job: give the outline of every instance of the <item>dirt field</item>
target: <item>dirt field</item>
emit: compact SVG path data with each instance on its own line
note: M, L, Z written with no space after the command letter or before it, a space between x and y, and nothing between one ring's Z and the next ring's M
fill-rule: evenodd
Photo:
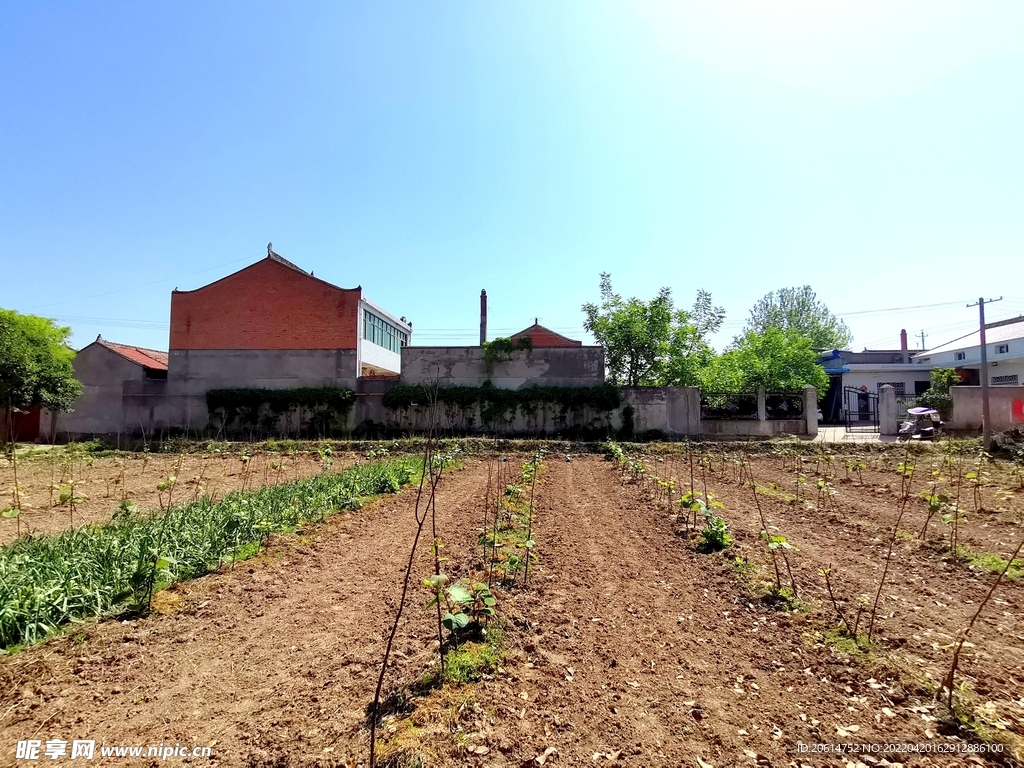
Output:
M790 555L802 609L784 613L758 598L762 581L771 577L751 488L737 483L728 464L705 474L708 491L720 500L736 541L725 553L702 554L647 485L625 482L613 463L597 457L548 456L539 484L535 533L540 561L527 590L499 594L511 649L505 665L491 678L451 694L452 706L422 730L427 764L459 766L589 765L609 766L848 765L847 757L798 754L796 743L885 741L947 743L928 681L940 680L949 666L951 642L996 578L990 572L948 562L934 545L900 537L886 578L872 656L841 654L820 634L836 622L818 570L830 564L841 600L875 593L896 508L892 471L870 470L838 488L839 515L764 495L765 516L798 550ZM12 764L15 741L28 738L98 739L98 743L212 745L212 756L190 764L265 766L365 764L365 718L412 535L414 494L407 490L353 513L340 513L315 530L277 540L268 556L162 593L162 614L131 622L93 624L0 661L0 765ZM1002 732L1024 734L1024 579L1000 585L963 652L960 677ZM484 460L468 459L438 486L438 523L451 573L463 575L477 563L476 536L489 467ZM425 588L413 595L397 637L388 688L415 682L437 654ZM1009 500L1002 511L969 516L962 535L971 548L1007 554L1023 531ZM776 458L754 461L757 483L785 485L795 474ZM991 758L900 756L888 764L990 765ZM689 479L685 460L651 460L656 474ZM925 511L915 504L900 528L917 533ZM434 569L423 546L414 583Z
M19 461L17 486L21 489L20 529L17 520L0 518L0 545L13 540L19 531L47 535L74 526L108 520L124 497L146 510L190 500L205 494L218 498L231 491L287 481L319 473L322 469L321 457L313 452L290 455L255 453L245 462L236 454L126 454L96 458L86 454L74 458L59 449L51 455L36 455ZM0 458L0 506L5 507L12 503L14 468L8 460ZM358 459L355 455L335 455L334 469L350 465ZM173 476L178 478L170 492L158 490L158 486ZM73 511L69 500L61 502L61 492L72 493L76 499Z

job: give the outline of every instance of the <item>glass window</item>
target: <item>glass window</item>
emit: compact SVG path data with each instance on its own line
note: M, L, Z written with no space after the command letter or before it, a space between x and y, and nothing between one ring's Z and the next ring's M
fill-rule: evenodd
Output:
M401 347L407 344L409 335L389 322L375 315L368 310L364 310L364 339L396 353L400 352Z

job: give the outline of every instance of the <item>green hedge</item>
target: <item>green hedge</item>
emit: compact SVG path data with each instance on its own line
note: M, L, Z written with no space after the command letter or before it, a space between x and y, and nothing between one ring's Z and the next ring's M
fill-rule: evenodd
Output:
M481 419L487 422L500 418L513 418L517 411L525 415L533 415L543 407L559 407L563 415L569 412L581 410L588 407L597 412L609 413L621 405L621 396L617 387L608 383L592 387L534 386L516 390L495 388L489 381L478 387L466 386L440 387L436 389L437 401L444 406L459 408L464 411L480 406ZM428 406L433 392L422 386L398 385L388 390L383 396L383 405L390 410L405 410L410 408Z
M221 430L229 432L240 429L252 431L258 429L271 431L280 416L294 412L308 420L310 428L322 435L331 434L333 425L344 424L355 401L355 393L347 388L326 386L286 389L238 388L209 390L206 394L206 400L211 419Z

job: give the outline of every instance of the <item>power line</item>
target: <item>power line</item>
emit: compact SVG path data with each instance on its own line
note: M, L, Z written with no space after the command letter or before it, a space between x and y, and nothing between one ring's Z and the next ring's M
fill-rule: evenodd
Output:
M178 275L152 281L146 283L133 285L93 295L80 297L75 297L79 300L84 300L103 297L127 291L151 286L172 281L181 278L203 273L235 264L244 261L250 261L254 259L261 258L259 254L256 256L250 256L237 259L222 264L216 265L182 275ZM66 303L66 301L53 302L46 304L38 305L29 308L29 312L35 310Z
M883 309L865 310L846 312L837 312L836 315L842 317L886 313L909 311L921 309L933 308L959 305L963 304L963 301L953 301L933 304L894 308Z

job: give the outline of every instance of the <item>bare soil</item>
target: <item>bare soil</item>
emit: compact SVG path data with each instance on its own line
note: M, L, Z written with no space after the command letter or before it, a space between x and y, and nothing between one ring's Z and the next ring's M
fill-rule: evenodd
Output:
M765 515L799 550L790 555L802 610L782 611L760 597L771 574L750 487L739 484L727 469L705 474L709 493L720 499L737 542L723 553L704 554L651 484L625 482L613 463L593 457L548 456L538 487L535 535L539 557L529 588L499 594L510 650L503 668L475 685L450 691L448 710L422 718L422 753L433 766L597 765L602 766L847 765L849 760L796 753L796 743L855 741L945 742L941 713L928 689L948 668L951 643L996 576L945 559L938 545L900 539L885 581L873 656L840 654L821 634L836 623L818 570L831 563L840 592L854 611L858 594L874 596L892 522L893 496L874 482L892 473L838 486L841 514L765 497ZM366 764L366 716L412 538L415 491L406 490L299 534L275 539L269 555L162 593L162 613L134 621L91 624L0 661L0 764L12 764L16 739L95 738L99 743L212 745L213 759L196 759L192 764L264 766ZM1021 582L1002 584L975 629L961 662L961 675L1007 733L1024 733L1024 617ZM439 485L437 523L450 573L464 574L477 565L476 535L489 468L484 460L468 459ZM436 658L436 637L421 580L434 569L424 545L414 567L414 590L397 637L387 689L415 682ZM978 548L1021 534L1010 512L971 517L963 533ZM889 764L990 764L989 758L902 756ZM655 473L688 483L688 463L678 457L650 463ZM759 484L790 476L772 459L753 463Z
M218 498L231 491L289 481L319 473L323 468L319 455L307 453L282 454L254 453L245 462L236 454L123 454L96 458L86 454L76 457L57 449L49 455L37 455L18 460L17 485L21 490L21 521L0 517L0 544L12 541L19 533L50 534L85 524L107 522L122 499L127 498L144 510L157 509L206 495ZM0 507L7 507L13 500L15 467L7 459L0 459ZM334 468L339 469L356 462L355 454L334 456ZM158 485L175 476L176 481L171 491L158 491ZM72 510L70 501L60 502L62 488L77 499Z

